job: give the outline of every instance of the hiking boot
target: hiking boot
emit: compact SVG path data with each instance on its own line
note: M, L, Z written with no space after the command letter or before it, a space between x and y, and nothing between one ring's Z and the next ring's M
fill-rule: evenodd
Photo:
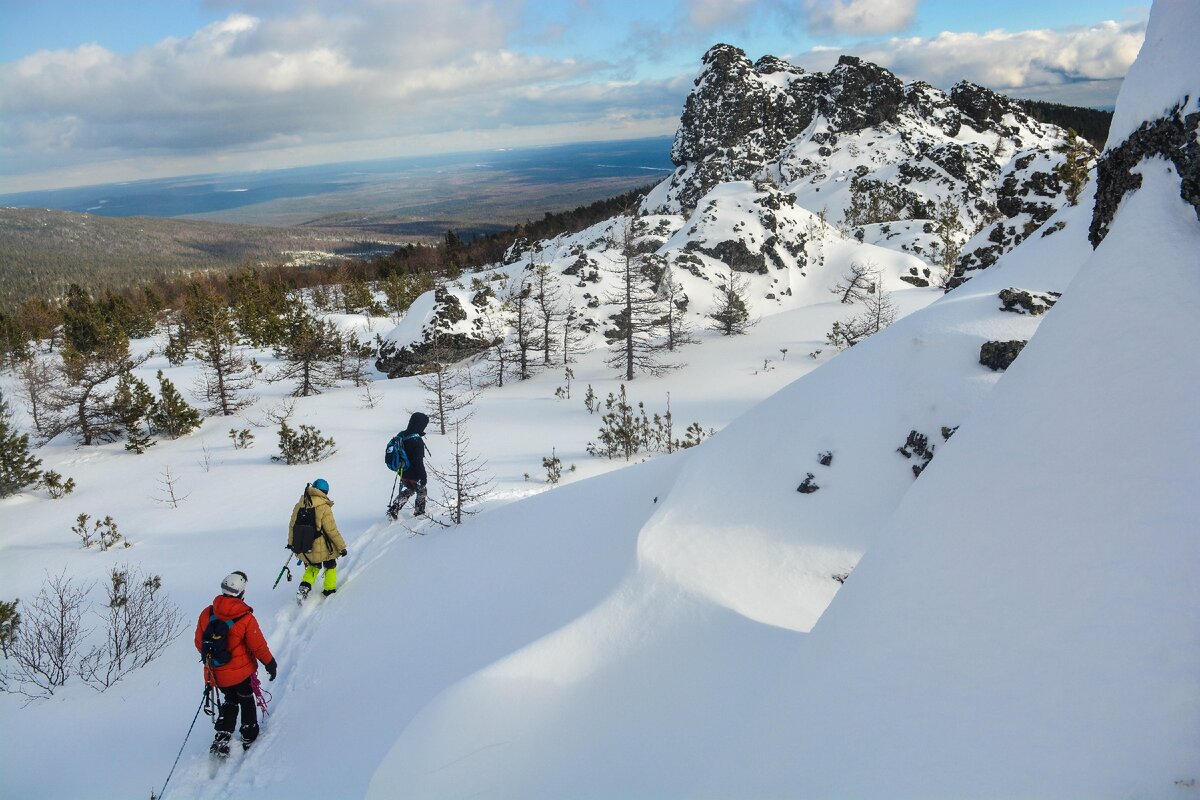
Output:
M239 728L242 739L243 752L249 750L252 744L257 738L259 734L259 727L257 723L250 723L252 724L243 725Z
M327 597L332 595L336 593L336 588L332 589L326 589L322 591L323 596Z
M311 585L306 583L300 582L297 592L297 603L303 603L308 596L311 589Z
M213 742L210 746L210 753L221 758L227 758L230 754L230 742L231 734L227 732L217 732Z

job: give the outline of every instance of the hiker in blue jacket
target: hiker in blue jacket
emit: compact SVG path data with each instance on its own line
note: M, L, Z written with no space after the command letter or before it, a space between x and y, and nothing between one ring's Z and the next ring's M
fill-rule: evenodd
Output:
M430 418L422 412L415 412L411 416L407 427L397 435L401 440L408 463L401 476L402 489L389 507L388 514L392 519L398 518L399 512L407 500L415 495L414 508L414 516L421 516L426 512L427 490L427 475L424 463L424 457L427 450L423 437Z

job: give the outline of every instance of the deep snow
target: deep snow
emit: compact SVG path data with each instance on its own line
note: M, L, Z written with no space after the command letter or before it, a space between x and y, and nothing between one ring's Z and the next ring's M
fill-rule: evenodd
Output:
M223 419L209 419L201 432L134 457L116 445L82 448L56 441L37 454L80 485L62 501L32 491L0 502L0 554L10 566L1 597L32 597L47 571L101 579L111 565L129 561L161 575L189 628L162 658L99 695L77 681L42 703L0 695L0 795L7 797L139 797L161 786L201 697L190 625L230 569L250 572L248 595L281 666L262 742L209 778L203 717L187 746L166 797L906 797L1191 797L1200 781L1200 539L1200 433L1191 410L1199 393L1200 228L1166 162L1149 161L1098 251L1086 244L1091 197L1051 218L1066 228L1028 240L965 285L929 305L930 289L897 294L908 317L833 359L822 334L844 311L821 285L766 314L746 337L712 337L684 351L687 369L629 384L630 396L661 412L668 390L677 425L696 420L721 431L698 448L627 467L583 454L600 421L581 407L588 382L601 397L618 386L597 350L580 359L570 401L556 399L557 371L483 393L469 428L497 478L497 494L480 515L452 531L382 519L391 476L377 464L383 443L423 401L415 380L376 381L382 404L364 410L358 388L341 388L297 403L297 418L338 439L338 455L307 468L273 465L274 429L258 428L255 448L234 451ZM326 476L350 550L338 596L296 608L287 583L272 592L291 504L306 481ZM1137 78L1189 63L1200 20L1192 2L1156 3ZM79 512L113 515L135 546L106 553L81 550L68 528ZM1000 312L997 292L1008 287L1064 293L1045 318ZM1031 339L1007 373L979 366L979 345L990 339ZM918 479L896 449L911 429L928 434L937 454ZM154 502L161 467L169 464L190 496L177 510ZM539 461L552 447L579 471L547 491ZM289 388L273 385L248 415L258 422ZM822 488L805 496L794 490L809 471ZM180 389L189 384L188 366L169 373ZM432 438L433 460L446 458L446 442ZM1132 114L1161 111L1158 96ZM150 381L159 356L139 372Z

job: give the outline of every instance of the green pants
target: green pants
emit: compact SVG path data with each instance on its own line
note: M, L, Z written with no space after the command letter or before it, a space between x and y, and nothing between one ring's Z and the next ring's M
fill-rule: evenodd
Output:
M330 561L323 564L310 565L306 568L301 582L311 586L315 584L318 573L324 567L323 589L328 591L336 589L337 575L336 561Z

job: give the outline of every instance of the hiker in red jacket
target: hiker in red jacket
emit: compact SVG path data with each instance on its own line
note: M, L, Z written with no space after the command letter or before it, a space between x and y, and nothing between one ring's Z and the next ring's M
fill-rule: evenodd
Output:
M240 727L243 749L247 750L259 734L252 678L256 675L259 662L263 663L271 681L277 676L277 665L250 607L243 600L247 579L245 572L235 571L226 577L221 585L221 594L200 614L195 632L195 645L205 661L205 684L219 688L223 696L215 726L217 731L209 752L221 757L229 756L230 742L240 708L242 723Z

